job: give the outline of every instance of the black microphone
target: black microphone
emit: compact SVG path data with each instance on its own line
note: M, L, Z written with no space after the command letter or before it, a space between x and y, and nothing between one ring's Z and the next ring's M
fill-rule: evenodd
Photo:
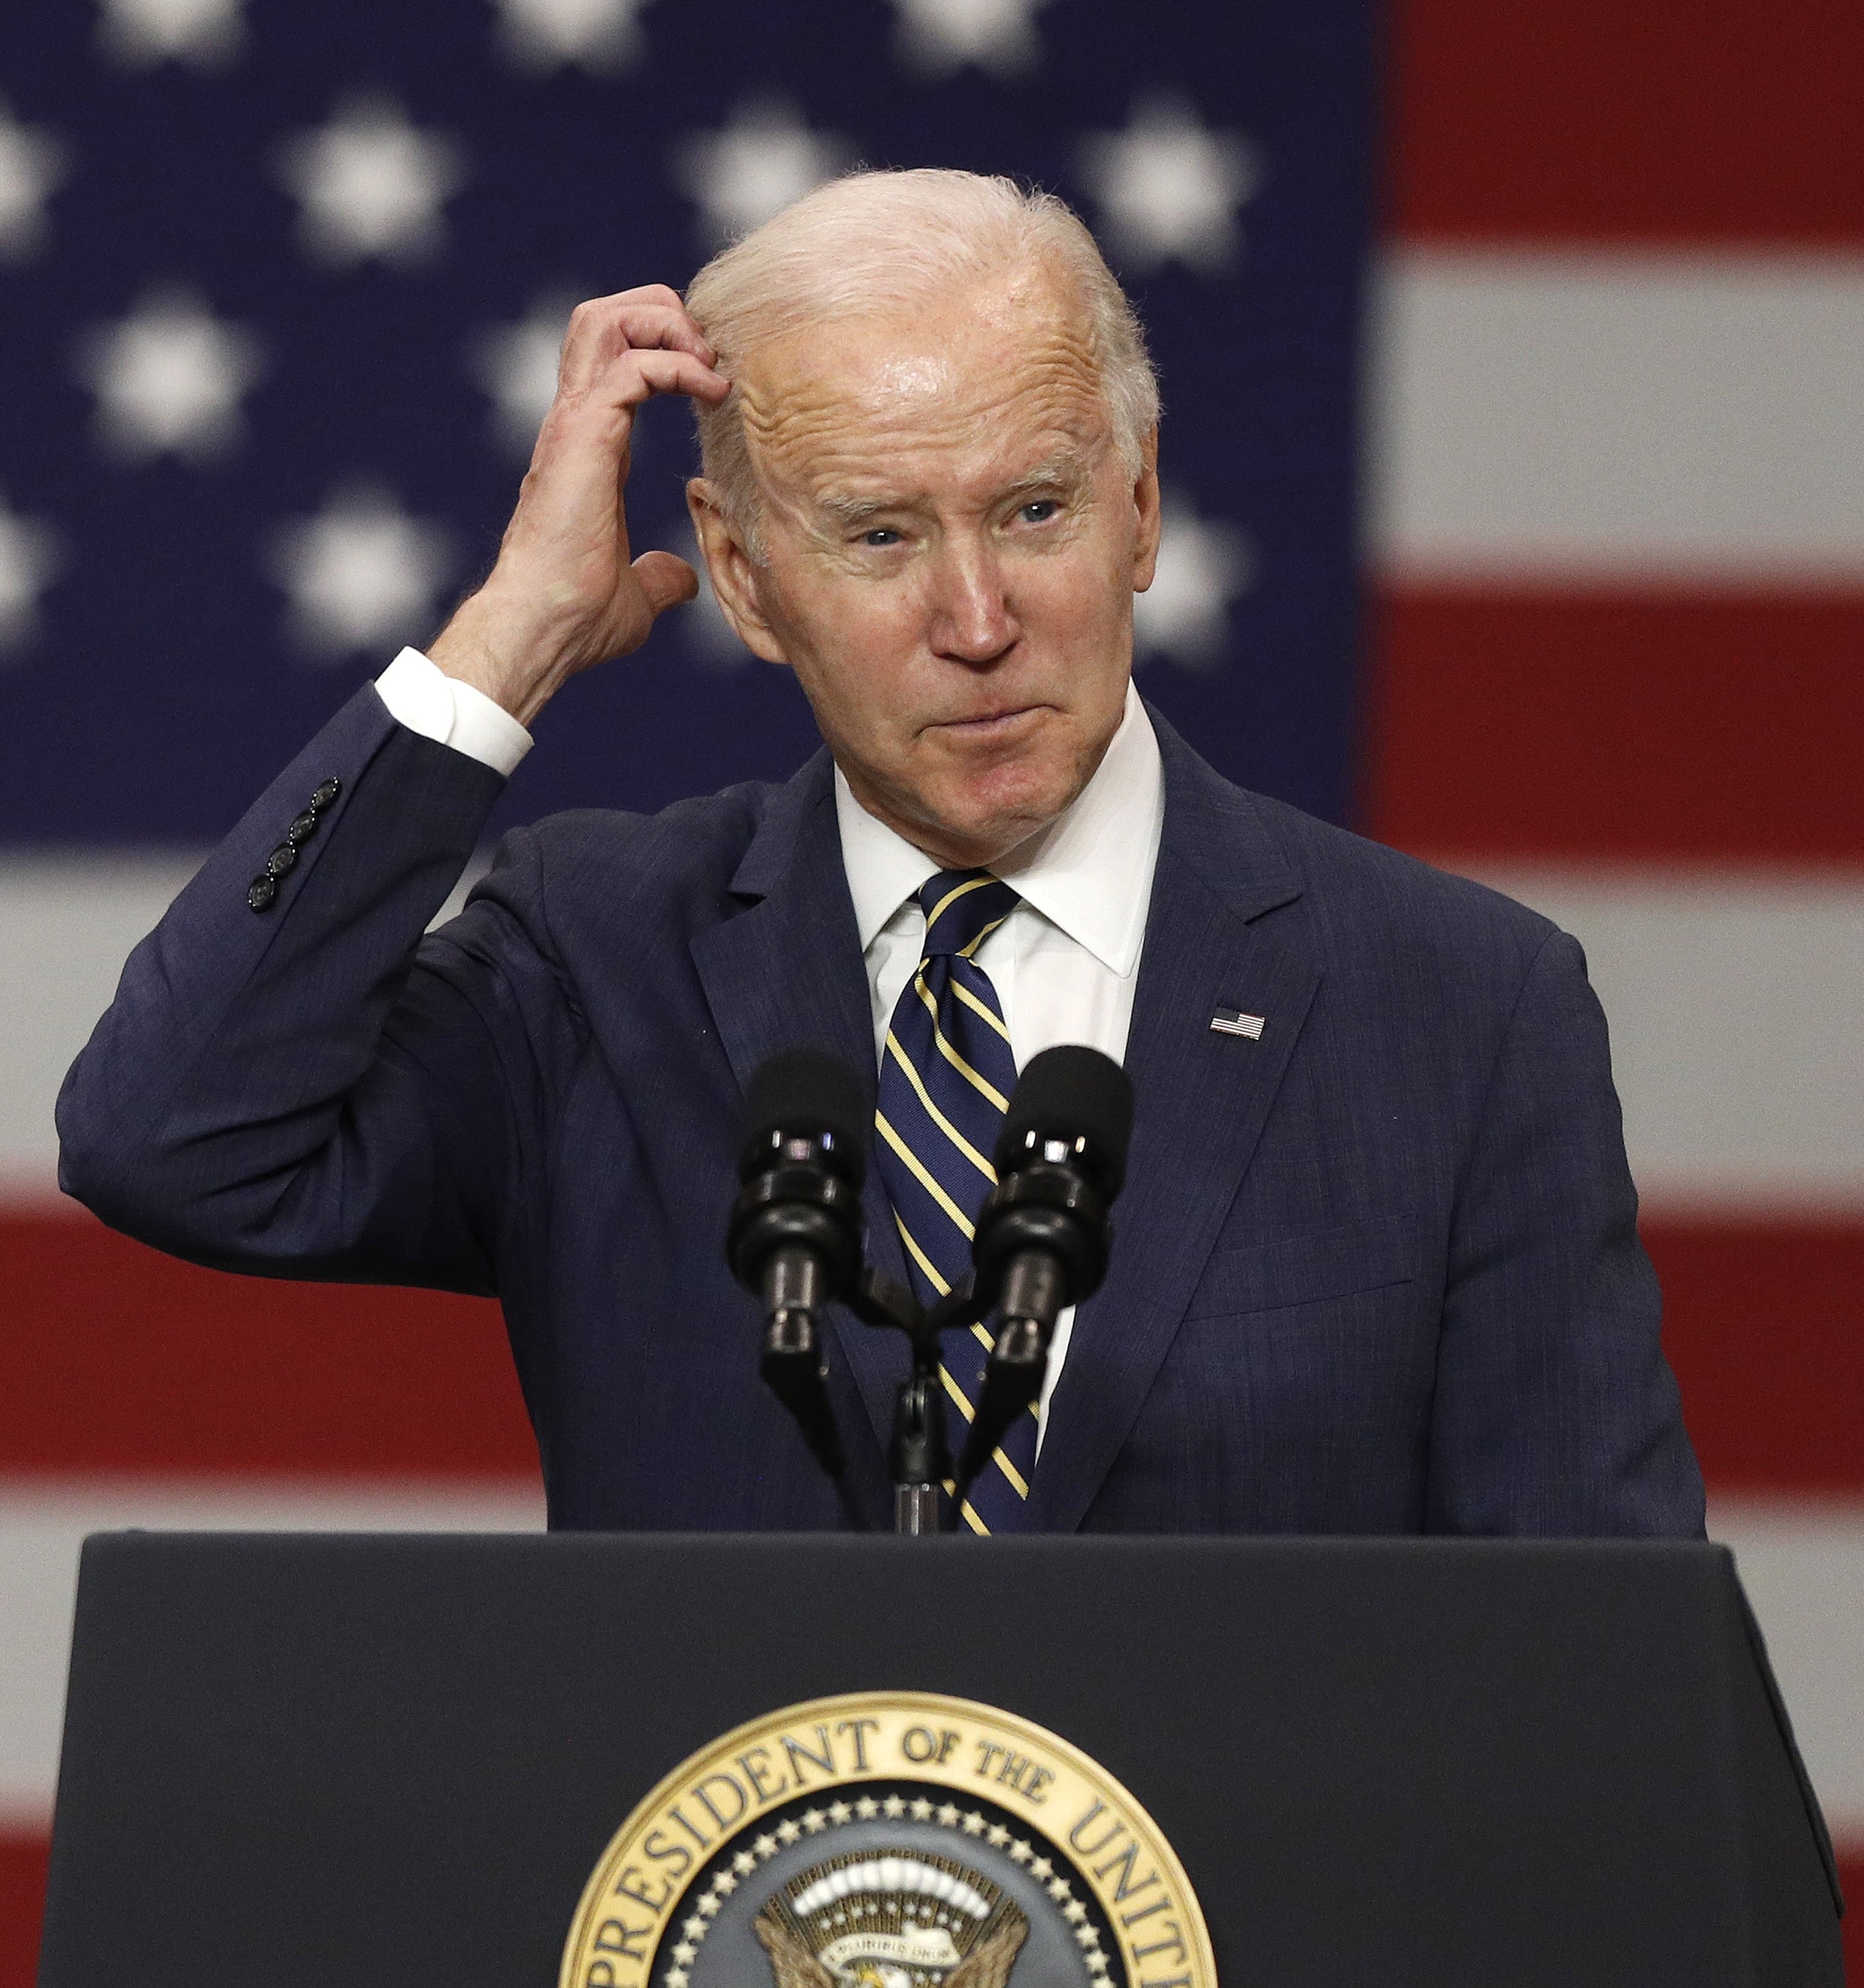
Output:
M856 1078L838 1059L817 1050L799 1050L773 1056L756 1071L748 1090L746 1134L738 1163L742 1187L731 1214L727 1241L727 1259L735 1278L759 1299L767 1319L760 1369L763 1378L792 1412L822 1467L843 1489L846 1461L827 1389L820 1311L826 1303L853 1292L862 1264L860 1199L868 1138L868 1111Z
M1112 1238L1109 1210L1123 1181L1133 1110L1132 1084L1120 1066L1096 1050L1065 1045L1042 1052L1025 1067L1011 1098L994 1157L998 1180L978 1217L973 1247L975 1297L981 1309L997 1309L1001 1319L958 1475L961 1498L1019 1413L1039 1399L1053 1328L1061 1310L1089 1297L1104 1278Z

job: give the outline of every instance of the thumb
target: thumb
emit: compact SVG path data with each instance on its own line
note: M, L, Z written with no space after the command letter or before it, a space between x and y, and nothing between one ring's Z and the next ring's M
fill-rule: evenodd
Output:
M698 576L691 563L666 550L651 550L632 562L631 570L640 585L650 609L656 617L670 607L695 599L699 590Z

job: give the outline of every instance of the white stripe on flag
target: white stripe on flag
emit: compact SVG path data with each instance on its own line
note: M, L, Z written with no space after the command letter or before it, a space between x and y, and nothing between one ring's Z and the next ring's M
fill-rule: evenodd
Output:
M1680 577L1703 583L1864 580L1864 257L1677 255L1410 249L1389 253L1376 280L1369 400L1370 539L1383 570L1410 579Z
M1530 871L1463 864L1491 884L1542 912L1579 938L1607 1016L1632 1166L1648 1212L1855 1213L1864 1205L1864 877L1612 870L1605 866Z
M204 860L204 853L124 849L78 855L0 854L0 1015L6 1019L0 1047L0 1195L48 1195L56 1192L56 1139L52 1112L63 1076L112 998L126 958ZM467 888L485 872L488 858L476 856L434 922L458 913Z
M112 997L127 955L152 927L200 863L198 854L123 850L93 856L0 857L0 1013L8 1018L0 1052L0 1188L50 1192L55 1185L56 1145L52 1111L63 1075Z
M1466 861L1457 865L1541 910L1581 938L1607 1012L1635 1172L1650 1207L1764 1212L1864 1209L1864 876L1568 868L1521 869ZM160 914L191 862L96 858L0 864L0 1008L9 1021L0 1057L0 1191L32 1196L53 1192L56 1144L51 1109L65 1070L111 995L124 954Z

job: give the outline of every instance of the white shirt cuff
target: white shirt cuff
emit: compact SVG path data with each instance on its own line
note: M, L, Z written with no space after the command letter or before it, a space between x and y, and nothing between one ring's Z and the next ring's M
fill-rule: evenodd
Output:
M421 652L405 647L376 681L375 688L393 716L404 727L467 755L508 778L530 750L534 741L526 729L492 700L473 687L445 674Z

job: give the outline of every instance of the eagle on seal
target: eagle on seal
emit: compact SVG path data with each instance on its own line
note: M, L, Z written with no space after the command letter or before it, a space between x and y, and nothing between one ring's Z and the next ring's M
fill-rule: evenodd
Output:
M753 1920L753 1932L771 1958L777 1988L904 1988L904 1984L887 1978L899 1970L886 1969L873 1961L863 1961L850 1976L837 1976L771 1915L760 1912ZM1009 1915L944 1977L939 1988L1004 1988L1028 1931L1027 1920L1019 1912Z

